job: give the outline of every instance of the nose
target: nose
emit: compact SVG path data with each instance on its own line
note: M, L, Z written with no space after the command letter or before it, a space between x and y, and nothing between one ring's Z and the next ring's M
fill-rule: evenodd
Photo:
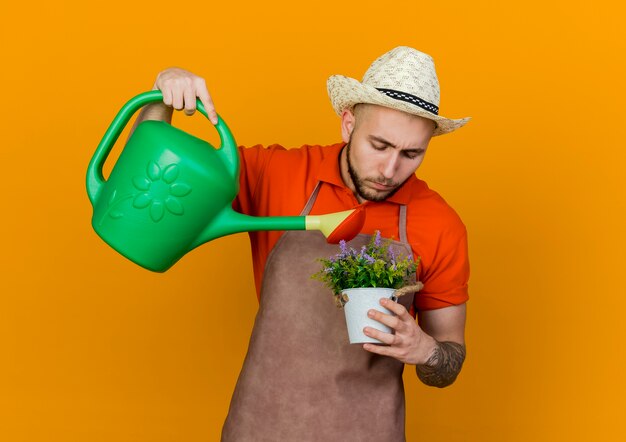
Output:
M380 173L383 175L385 179L390 180L394 177L398 167L398 159L399 161L398 154L395 152L391 151L384 161L381 165Z

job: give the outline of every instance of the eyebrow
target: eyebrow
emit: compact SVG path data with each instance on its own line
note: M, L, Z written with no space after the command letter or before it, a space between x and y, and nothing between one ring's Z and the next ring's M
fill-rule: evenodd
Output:
M370 141L375 141L384 144L393 148L397 148L397 146L391 142L383 138L376 135L369 135L368 137ZM409 149L405 149L405 151L418 153L422 153L426 150L423 148L411 148Z

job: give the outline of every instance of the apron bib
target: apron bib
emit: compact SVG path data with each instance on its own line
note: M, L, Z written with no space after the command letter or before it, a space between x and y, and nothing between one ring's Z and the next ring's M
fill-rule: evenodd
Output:
M257 441L280 442L361 441L394 442L405 441L405 407L402 375L404 364L392 358L367 352L360 344L350 344L343 309L337 308L330 289L309 277L321 268L318 259L339 253L337 245L327 243L325 237L319 231L287 231L280 238L268 257L262 285L260 303L243 367L236 385L222 433L222 442L244 442ZM400 242L393 240L390 247L398 254L412 255L406 236L406 206L400 206ZM370 241L371 235L360 234L347 244L358 250ZM319 181L301 214L306 216L313 206L320 186ZM408 310L413 301L413 293L398 299Z

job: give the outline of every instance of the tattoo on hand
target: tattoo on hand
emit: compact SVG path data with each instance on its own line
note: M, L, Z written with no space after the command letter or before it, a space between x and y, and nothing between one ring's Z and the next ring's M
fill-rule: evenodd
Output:
M466 351L465 346L454 342L438 342L438 345L432 355L424 365L417 365L416 370L418 377L424 384L441 388L451 385L454 382L460 371L466 355Z

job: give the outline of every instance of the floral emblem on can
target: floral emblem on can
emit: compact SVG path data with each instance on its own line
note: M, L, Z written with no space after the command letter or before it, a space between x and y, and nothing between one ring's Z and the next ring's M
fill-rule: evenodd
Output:
M117 189L113 189L107 200L107 207L99 223L101 226L107 215L114 219L124 218L125 211L118 209L119 205L126 200L132 199L132 206L137 209L149 208L149 217L155 222L162 220L166 211L177 216L184 215L184 206L179 199L191 193L192 189L189 185L179 180L180 167L175 163L162 167L152 160L146 167L146 175L133 177L132 183L137 192L120 196Z
M177 164L171 164L161 168L156 162L152 161L147 166L146 175L133 178L133 186L141 192L133 196L133 207L140 209L149 208L149 215L154 222L159 222L164 216L166 211L174 215L184 215L184 208L180 198L189 194L192 190L189 185L178 180L180 170Z

